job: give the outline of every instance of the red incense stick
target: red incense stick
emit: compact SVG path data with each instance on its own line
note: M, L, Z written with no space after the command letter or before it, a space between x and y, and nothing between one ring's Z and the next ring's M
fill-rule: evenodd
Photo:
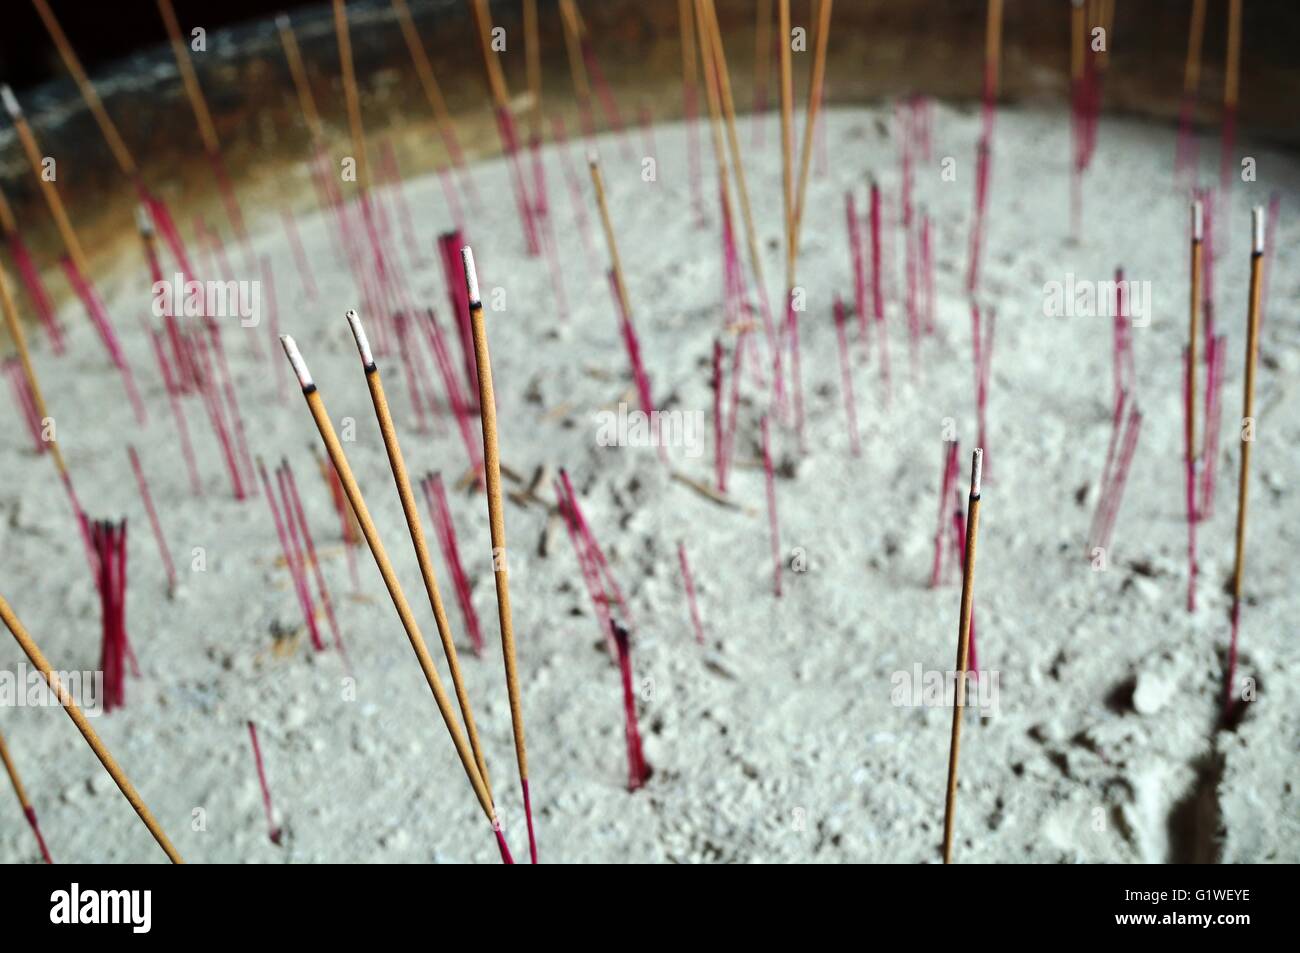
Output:
M163 561L168 583L168 592L173 593L176 588L177 577L174 565L138 456L134 446L128 444L128 454L145 509Z
M696 596L696 592L692 574L683 542L679 541L677 545L678 559L688 603L690 615L696 638L697 644L703 646L705 642L705 637Z
M257 466L258 472L267 500L285 561L291 575L295 591L314 649L321 652L324 648L316 624L314 608L301 571L295 550L292 545L264 464L259 460Z
M624 620L631 629L635 626L629 606L619 585L613 574L603 551L590 528L579 504L570 479L566 469L560 469L560 479L566 492L569 506L577 528L594 565L599 569L603 587L612 593L622 612Z
M440 472L428 476L422 483L429 508L432 514L444 559L452 577L458 601L475 654L481 657L484 650L484 643L477 614L473 603L469 582L462 563L454 525Z
M64 337L51 299L28 249L16 227L8 236L11 255L32 305L46 332L55 355L62 355L65 350Z
M199 330L186 337L185 342L192 366L204 368L199 372L197 383L210 424L219 442L231 481L233 497L242 501L245 497L242 475L236 459L228 429L225 424L207 359L203 332Z
M943 474L941 484L938 523L935 538L934 553L929 588L937 588L941 582L943 543L946 510L958 473L958 454L959 442L954 440L944 442Z
M636 702L630 660L630 641L628 631L615 620L611 624L617 649L622 686L625 717L625 730L628 758L628 789L630 793L642 787L648 780L651 772L648 764L644 759L637 721Z
M612 655L616 654L616 647L613 643L610 610L611 600L606 591L593 555L589 550L578 523L576 505L562 481L556 480L553 485L560 513L562 517L591 601L600 627Z
M868 314L866 272L860 221L857 215L853 191L850 189L845 191L845 201L846 223L854 277L854 306L858 321L858 337L869 354L869 318Z
M768 415L764 414L760 421L762 448L771 543L771 551L774 569L773 584L774 595L779 598L782 594L782 573L774 472L771 453Z
M890 396L890 368L884 310L881 231L881 200L878 184L873 180L870 186L870 217L873 313L879 337L881 366L881 377L884 388L884 403L888 407Z
M834 318L839 354L842 386L846 415L846 425L852 455L856 457L861 455L861 449L854 391L852 369L847 338L845 309L843 301L837 293L834 300Z
M49 445L43 438L41 421L20 360L16 355L4 360L4 367L9 379L15 402L18 406L32 442L34 450L38 455L49 451Z
M307 562L312 566L319 596L324 607L336 650L346 659L347 655L343 642L332 599L326 583L291 467L287 460L282 460L277 476L281 483L281 491L286 501L286 515L291 527L296 523L305 545Z
M268 835L271 842L277 846L281 846L283 829L275 824L271 795L266 777L263 759L254 722L248 719L247 724L260 785L268 827Z

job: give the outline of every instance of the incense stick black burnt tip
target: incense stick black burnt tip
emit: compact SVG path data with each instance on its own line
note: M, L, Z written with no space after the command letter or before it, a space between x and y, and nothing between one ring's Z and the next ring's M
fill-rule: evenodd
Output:
M627 653L629 646L629 634L627 630L621 623L616 620L611 619L611 626L614 638L621 653Z
M368 375L376 372L377 369L366 334L356 311L351 309L346 312L345 316L349 324L361 357L365 371Z
M1252 257L1262 256L1264 249L1265 217L1265 210L1263 206L1256 205L1252 211L1252 230L1253 234L1252 251Z
M316 391L316 387L303 358L292 336L288 335L281 335L280 339L283 348L303 391L304 395L310 395Z
M481 301L478 282L472 249L469 245L464 245L461 251L466 284L469 308L472 310L481 307Z
M972 469L970 495L970 500L979 500L981 495L982 462L983 456L983 449L977 448L973 451L972 458Z

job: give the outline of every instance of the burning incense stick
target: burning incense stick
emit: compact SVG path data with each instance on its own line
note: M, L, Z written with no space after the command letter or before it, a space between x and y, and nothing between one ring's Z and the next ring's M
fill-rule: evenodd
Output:
M1225 691L1224 718L1230 717L1237 702L1234 698L1241 602L1243 589L1247 506L1251 453L1256 427L1254 412L1254 391L1258 346L1259 306L1264 253L1265 212L1263 206L1255 206L1252 216L1252 242L1244 387L1234 566L1232 580L1231 632Z
M111 777L165 853L175 863L184 863L181 858L129 780L119 767L39 649L6 600L0 595L0 618L13 634L24 654L40 672L66 712Z
M630 643L628 631L614 620L611 625L618 652L623 695L628 762L628 791L633 792L644 786L650 775L650 768L643 756L642 745L637 722L636 705L630 658Z
M379 426L426 592L429 599L472 751L485 788L491 798L490 781L449 623L425 537L422 524L378 368L374 360L364 329L356 312L349 310L346 316L359 352Z
M0 758L3 762L24 815L33 832L43 859L48 864L54 863L41 832L35 810L28 798L5 742L4 736L0 732Z
M504 861L509 862L509 853L493 803L478 769L473 753L466 741L425 642L374 524L320 394L292 337L285 335L282 340L286 355L297 376L310 411L392 600L476 797L495 834Z
M269 839L276 846L281 846L283 829L275 824L273 807L255 724L252 720L248 720L247 724L260 785L267 822Z
M947 790L945 802L943 856L945 865L952 862L952 854L962 719L965 704L970 643L976 546L978 533L983 449L976 448L973 452L970 491L968 499L962 589L960 606L955 695L949 754Z
M530 797L528 766L521 698L519 686L509 588L504 516L501 488L496 402L485 322L472 250L467 244L462 250L468 301L471 317L476 360L491 541L493 550L494 573L507 686L520 781L522 789L532 862L537 863L537 851Z
M176 571L152 499L136 450L133 445L128 445L128 454L137 483L164 565L168 582L168 594L174 593L176 588Z

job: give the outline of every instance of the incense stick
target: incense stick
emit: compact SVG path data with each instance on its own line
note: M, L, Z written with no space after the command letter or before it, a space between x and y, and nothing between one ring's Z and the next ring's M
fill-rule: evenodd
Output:
M625 717L625 731L628 761L628 791L633 792L644 786L650 775L649 766L644 758L641 739L638 727L630 657L630 641L627 629L614 620L611 624L614 639L617 646Z
M1225 720L1230 717L1236 702L1234 697L1240 615L1244 576L1247 507L1251 452L1255 434L1254 391L1257 360L1261 277L1264 259L1265 212L1262 206L1255 206L1252 216L1252 244L1248 306L1240 460L1234 565L1232 581L1231 631L1223 713Z
M422 670L459 758L485 816L491 824L504 860L510 863L508 850L494 806L480 774L472 751L466 741L425 642L374 524L318 389L292 337L287 335L281 339L288 359L302 388L306 402L378 568Z
M314 606L304 576L301 557L295 538L291 536L289 525L283 517L263 461L259 458L257 462L258 472L271 513L286 565L290 573L295 591L314 650L318 652L325 650L316 622Z
M952 856L962 719L965 704L970 641L976 547L978 533L983 450L978 448L973 451L971 480L967 508L966 542L963 563L963 577L960 607L955 694L949 753L947 790L945 802L943 856L944 864L952 863Z
M504 516L501 488L496 403L487 333L472 249L466 244L462 253L476 359L491 542L493 550L494 574L506 678L518 767L529 834L530 852L533 863L537 863L537 851L531 806L527 755L510 598Z
M40 829L35 810L28 798L5 742L4 736L0 732L0 759L3 763L10 779L24 816L32 830L45 863L50 864L54 863Z
M688 603L689 611L697 643L702 646L705 644L705 636L698 605L693 577L683 541L679 541L677 545L678 559Z
M283 830L274 823L274 812L255 724L252 720L248 720L247 725L262 795L263 803L267 821L269 839L275 846L281 846Z
M296 524L302 536L306 551L306 560L311 566L316 580L318 593L324 606L336 648L346 661L347 657L333 604L316 551L313 538L304 511L291 467L286 459L282 459L278 475L288 493L281 492L285 499L286 519L292 524Z
M106 748L84 714L72 698L6 600L0 595L0 619L12 633L25 655L41 673L52 691L94 753L161 848L174 863L184 863L181 858L131 783Z
M450 626L425 538L422 524L380 375L359 317L355 311L349 310L346 317L358 349L392 473L416 556L425 590L429 599L472 751L484 786L491 798L491 785Z

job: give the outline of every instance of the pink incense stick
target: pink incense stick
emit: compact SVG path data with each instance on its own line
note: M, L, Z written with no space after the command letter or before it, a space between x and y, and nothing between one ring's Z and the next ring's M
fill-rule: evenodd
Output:
M1098 546L1105 550L1109 551L1115 521L1119 510L1130 467L1135 451L1141 427L1142 415L1135 402L1130 408L1125 429L1123 443L1117 463L1115 474L1108 490Z
M633 374L639 402L644 413L651 418L651 439L661 459L667 462L667 453L660 438L660 430L652 394L650 382L643 363L638 337L630 317L623 305L623 300L619 292L617 277L613 269L608 269L607 276L610 288L619 316L619 325Z
M726 493L726 436L723 419L723 346L720 338L715 338L713 345L711 387L713 398L714 463L716 487L719 493Z
M687 598L690 615L696 638L697 644L703 646L705 642L705 637L696 596L696 592L692 574L683 542L679 541L677 545L677 552L683 583Z
M15 402L18 406L32 442L34 451L39 455L48 451L49 445L43 438L41 421L19 358L14 356L4 360L5 370L9 379Z
M612 593L622 612L625 623L631 628L635 627L630 608L618 583L614 576L603 551L590 528L579 504L570 479L566 469L560 469L560 478L567 495L568 504L576 526L594 565L599 569L603 587Z
M92 527L91 534L97 557L97 586L101 601L102 636L100 669L103 673L103 707L106 713L125 704L125 659L128 648L125 626L125 597L126 575L125 555L126 523L113 524L107 521L96 521Z
M254 722L248 719L247 724L262 794L262 798L268 826L268 835L271 842L277 846L281 846L283 829L275 824L271 795L265 772L263 759Z
M19 232L15 230L8 235L11 254L32 305L46 332L54 355L63 355L65 348L64 338L53 303L28 249Z
M650 768L644 758L637 721L636 704L630 658L630 641L627 629L614 620L611 624L617 648L622 687L625 717L625 730L628 759L628 791L633 792L645 785L650 775Z
M291 467L287 460L282 460L277 476L281 483L281 491L286 500L286 515L291 527L296 524L305 545L307 561L312 568L319 596L324 607L336 650L346 659L347 655L343 642L333 603L314 544L313 538L305 514Z
M499 107L494 110L500 138L510 169L511 179L515 194L517 209L526 241L527 254L535 256L541 253L532 206L529 200L526 184L519 159L519 146L512 116L507 108Z
M1209 519L1213 514L1218 463L1218 446L1221 418L1221 390L1226 342L1225 336L1221 335L1208 341L1209 361L1204 409L1204 438L1199 502L1196 510L1200 520Z
M444 560L452 577L458 601L475 654L481 657L484 650L484 643L477 614L473 603L469 582L460 557L458 542L441 475L434 472L423 481L424 492L433 518Z
M1190 445L1188 427L1184 427L1184 440L1185 500L1188 535L1187 549L1188 563L1188 578L1187 611L1194 612L1196 607L1196 584L1198 571L1196 553L1196 477L1197 461L1194 447ZM1191 379L1188 373L1188 350L1184 347L1182 355L1182 375L1184 416L1187 416L1190 394Z
M865 353L869 353L869 321L867 299L866 271L860 222L856 210L853 190L845 190L845 203L846 221L854 278L854 306L858 321L858 336L864 347Z
M774 569L773 585L774 595L778 598L782 596L782 573L774 472L771 451L768 415L764 414L760 421L762 450L770 531L771 547Z
M124 387L132 404L137 421L142 424L148 421L144 403L137 389L132 371L119 342L106 309L90 281L81 272L74 261L65 255L60 261L69 283L82 303L110 357L122 378Z
M222 341L220 325L212 318L206 318L207 335L215 358L214 362L221 378L221 388L232 424L232 443L238 453L243 472L251 479L253 471L252 457L248 447L244 423ZM249 487L250 492L255 495L255 484Z
M802 376L800 352L798 312L795 307L794 290L790 288L786 301L786 327L790 342L791 368L794 413L797 444L801 453L806 451Z
M306 557L300 535L298 524L293 515L289 489L286 482L283 465L276 470L276 478L283 510L286 533L292 557L292 568L296 570L297 583L304 598L305 607L314 624L316 615L315 605L310 593L310 589L307 578ZM308 628L314 631L313 648L317 651L324 651L323 641L319 638L319 627L314 625Z
M948 504L958 473L958 452L959 442L954 440L944 442L943 471L939 507L938 526L936 533L931 575L929 584L930 588L937 588L941 582L944 530L946 521L945 516Z
M553 137L561 162L561 166L568 190L575 221L589 258L595 258L597 254L591 232L591 224L587 213L582 181L574 165L567 141L563 119L558 116L552 116Z
M237 500L242 500L246 497L241 471L235 456L228 429L224 421L211 373L207 363L203 332L199 330L186 337L186 343L193 366L205 368L199 373L197 383L209 421L220 445L231 481L233 497Z
M870 218L873 313L879 337L881 364L881 377L885 392L884 401L887 408L889 403L890 393L890 369L884 311L881 230L881 200L878 184L872 180L870 187Z
M53 864L54 862L42 834L34 806L29 805L24 808L24 815L35 837L43 859L46 864Z
M315 650L322 651L324 647L319 635L310 596L302 576L294 548L291 544L281 512L264 466L259 460L257 469L272 515L274 524L285 561L291 575L296 595Z
M611 601L602 582L599 571L581 533L576 514L576 502L572 500L561 480L555 480L554 491L565 526L597 618L600 629L607 642L611 655L615 655L617 650L612 637L610 607Z
M935 279L931 230L931 222L928 213L922 212L920 228L921 258L920 265L924 304L923 308L925 333L933 335L935 328Z
M286 205L281 210L282 221L305 297L310 303L319 299L319 293L311 267L303 246L296 219L291 208Z
M128 444L128 454L145 509L163 561L168 583L168 593L175 592L177 579L174 565L138 456L134 446Z
M861 455L861 449L854 391L852 369L847 338L845 305L837 294L834 299L834 318L839 354L842 386L846 415L846 426L852 455L856 457Z

